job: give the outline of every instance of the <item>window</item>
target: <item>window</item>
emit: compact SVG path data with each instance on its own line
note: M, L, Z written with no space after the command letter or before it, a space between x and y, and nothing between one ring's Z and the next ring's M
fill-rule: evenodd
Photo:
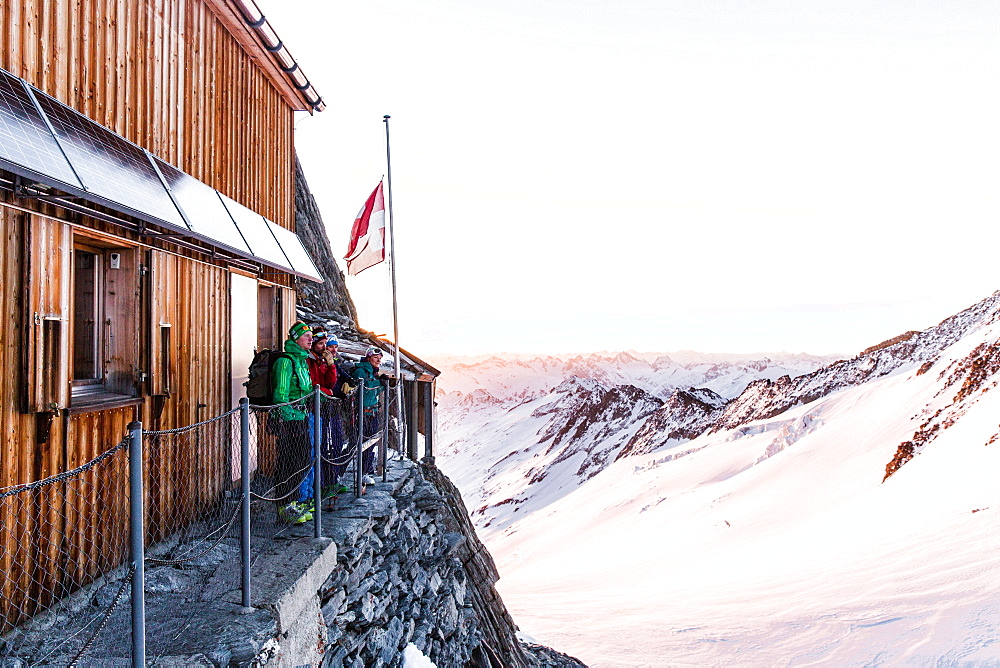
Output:
M103 322L102 313L103 301L97 297L102 290L103 268L103 253L77 248L74 252L73 285L73 383L75 387L90 384L100 384L103 374L99 361L102 357L98 323Z
M24 374L22 410L26 413L51 413L64 409L81 412L135 403L143 373L139 370L140 298L139 251L108 238L92 238L75 230L65 222L41 216L31 216L25 226L24 320L25 324L23 352Z
M139 320L137 307L139 286L137 256L134 249L99 245L89 240L78 240L74 243L72 259L71 319L71 406L76 407L113 402L136 396L140 374L136 368L138 357Z

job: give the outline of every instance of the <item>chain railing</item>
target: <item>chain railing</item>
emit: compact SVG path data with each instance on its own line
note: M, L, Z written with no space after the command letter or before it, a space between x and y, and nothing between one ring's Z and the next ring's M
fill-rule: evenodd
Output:
M196 424L172 430L144 431L140 423L131 423L128 437L82 466L41 481L0 490L0 665L74 665L82 657L129 659L135 667L164 656L173 647L182 645L193 619L218 599L250 607L253 562L278 539L322 534L322 511L336 508L340 496L361 496L364 487L387 475L387 458L402 454L393 392L377 390L377 401L364 401L360 389L339 399L317 389L297 401L269 406L251 406L244 398L239 408ZM147 624L153 624L156 632L147 634Z
M121 599L106 592L117 571L124 577L129 553L129 504L128 439L124 440L81 466L43 480L0 490L0 666L25 656L34 662L68 666L108 624L110 614Z

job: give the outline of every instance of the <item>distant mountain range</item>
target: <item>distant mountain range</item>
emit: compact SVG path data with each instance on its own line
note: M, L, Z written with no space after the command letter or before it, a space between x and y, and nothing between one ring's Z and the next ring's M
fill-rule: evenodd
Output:
M1000 331L999 292L924 332L907 332L844 360L798 355L728 356L724 359L672 354L653 357L631 353L446 362L440 382L440 464L462 490L477 527L500 566L502 594L528 633L594 664L719 664L743 655L750 664L786 663L811 656L842 665L873 663L1000 663L1000 645L987 629L1000 630L1000 491L995 479L1000 463ZM881 625L892 625L892 633L877 634Z
M762 353L753 355L701 354L688 351L673 353L639 353L629 352L558 356L492 356L485 358L444 357L433 360L443 372L438 385L441 393L466 395L480 389L503 402L541 396L565 380L573 377L595 381L603 386L632 385L665 400L675 389L693 386L706 387L727 398L737 396L751 381L765 378L776 379L784 375L799 375L834 361L839 358L785 353Z

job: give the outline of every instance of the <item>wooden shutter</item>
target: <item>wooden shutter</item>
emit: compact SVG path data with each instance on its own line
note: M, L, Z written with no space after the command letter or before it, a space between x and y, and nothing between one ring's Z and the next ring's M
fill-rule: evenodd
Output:
M150 267L150 291L149 298L151 331L149 336L150 392L154 395L169 395L175 390L173 369L174 361L174 347L177 343L174 332L176 301L174 296L177 288L178 274L178 258L170 254L153 250L151 254Z
M136 248L116 248L107 250L103 255L105 283L105 312L104 335L105 365L104 369L105 389L110 392L130 396L137 396L137 372L139 365L139 332L140 258Z
M25 407L27 412L45 412L68 407L70 396L69 361L71 332L70 328L72 231L69 226L61 222L41 217L31 216L26 227L26 316L25 320L26 374L26 394Z

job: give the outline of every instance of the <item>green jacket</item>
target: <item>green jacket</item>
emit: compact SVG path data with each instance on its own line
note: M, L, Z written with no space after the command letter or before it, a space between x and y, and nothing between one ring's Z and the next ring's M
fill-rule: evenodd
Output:
M378 372L368 360L364 359L355 366L351 372L351 376L359 381L363 387L363 407L367 409L375 406L378 402L380 394L384 387L383 381L378 378Z
M284 351L289 357L280 357L274 363L272 370L273 399L276 404L284 403L298 400L312 392L313 384L310 376L307 362L308 352L292 340L285 340ZM291 421L304 421L308 408L304 406L283 406L279 409L282 420Z

